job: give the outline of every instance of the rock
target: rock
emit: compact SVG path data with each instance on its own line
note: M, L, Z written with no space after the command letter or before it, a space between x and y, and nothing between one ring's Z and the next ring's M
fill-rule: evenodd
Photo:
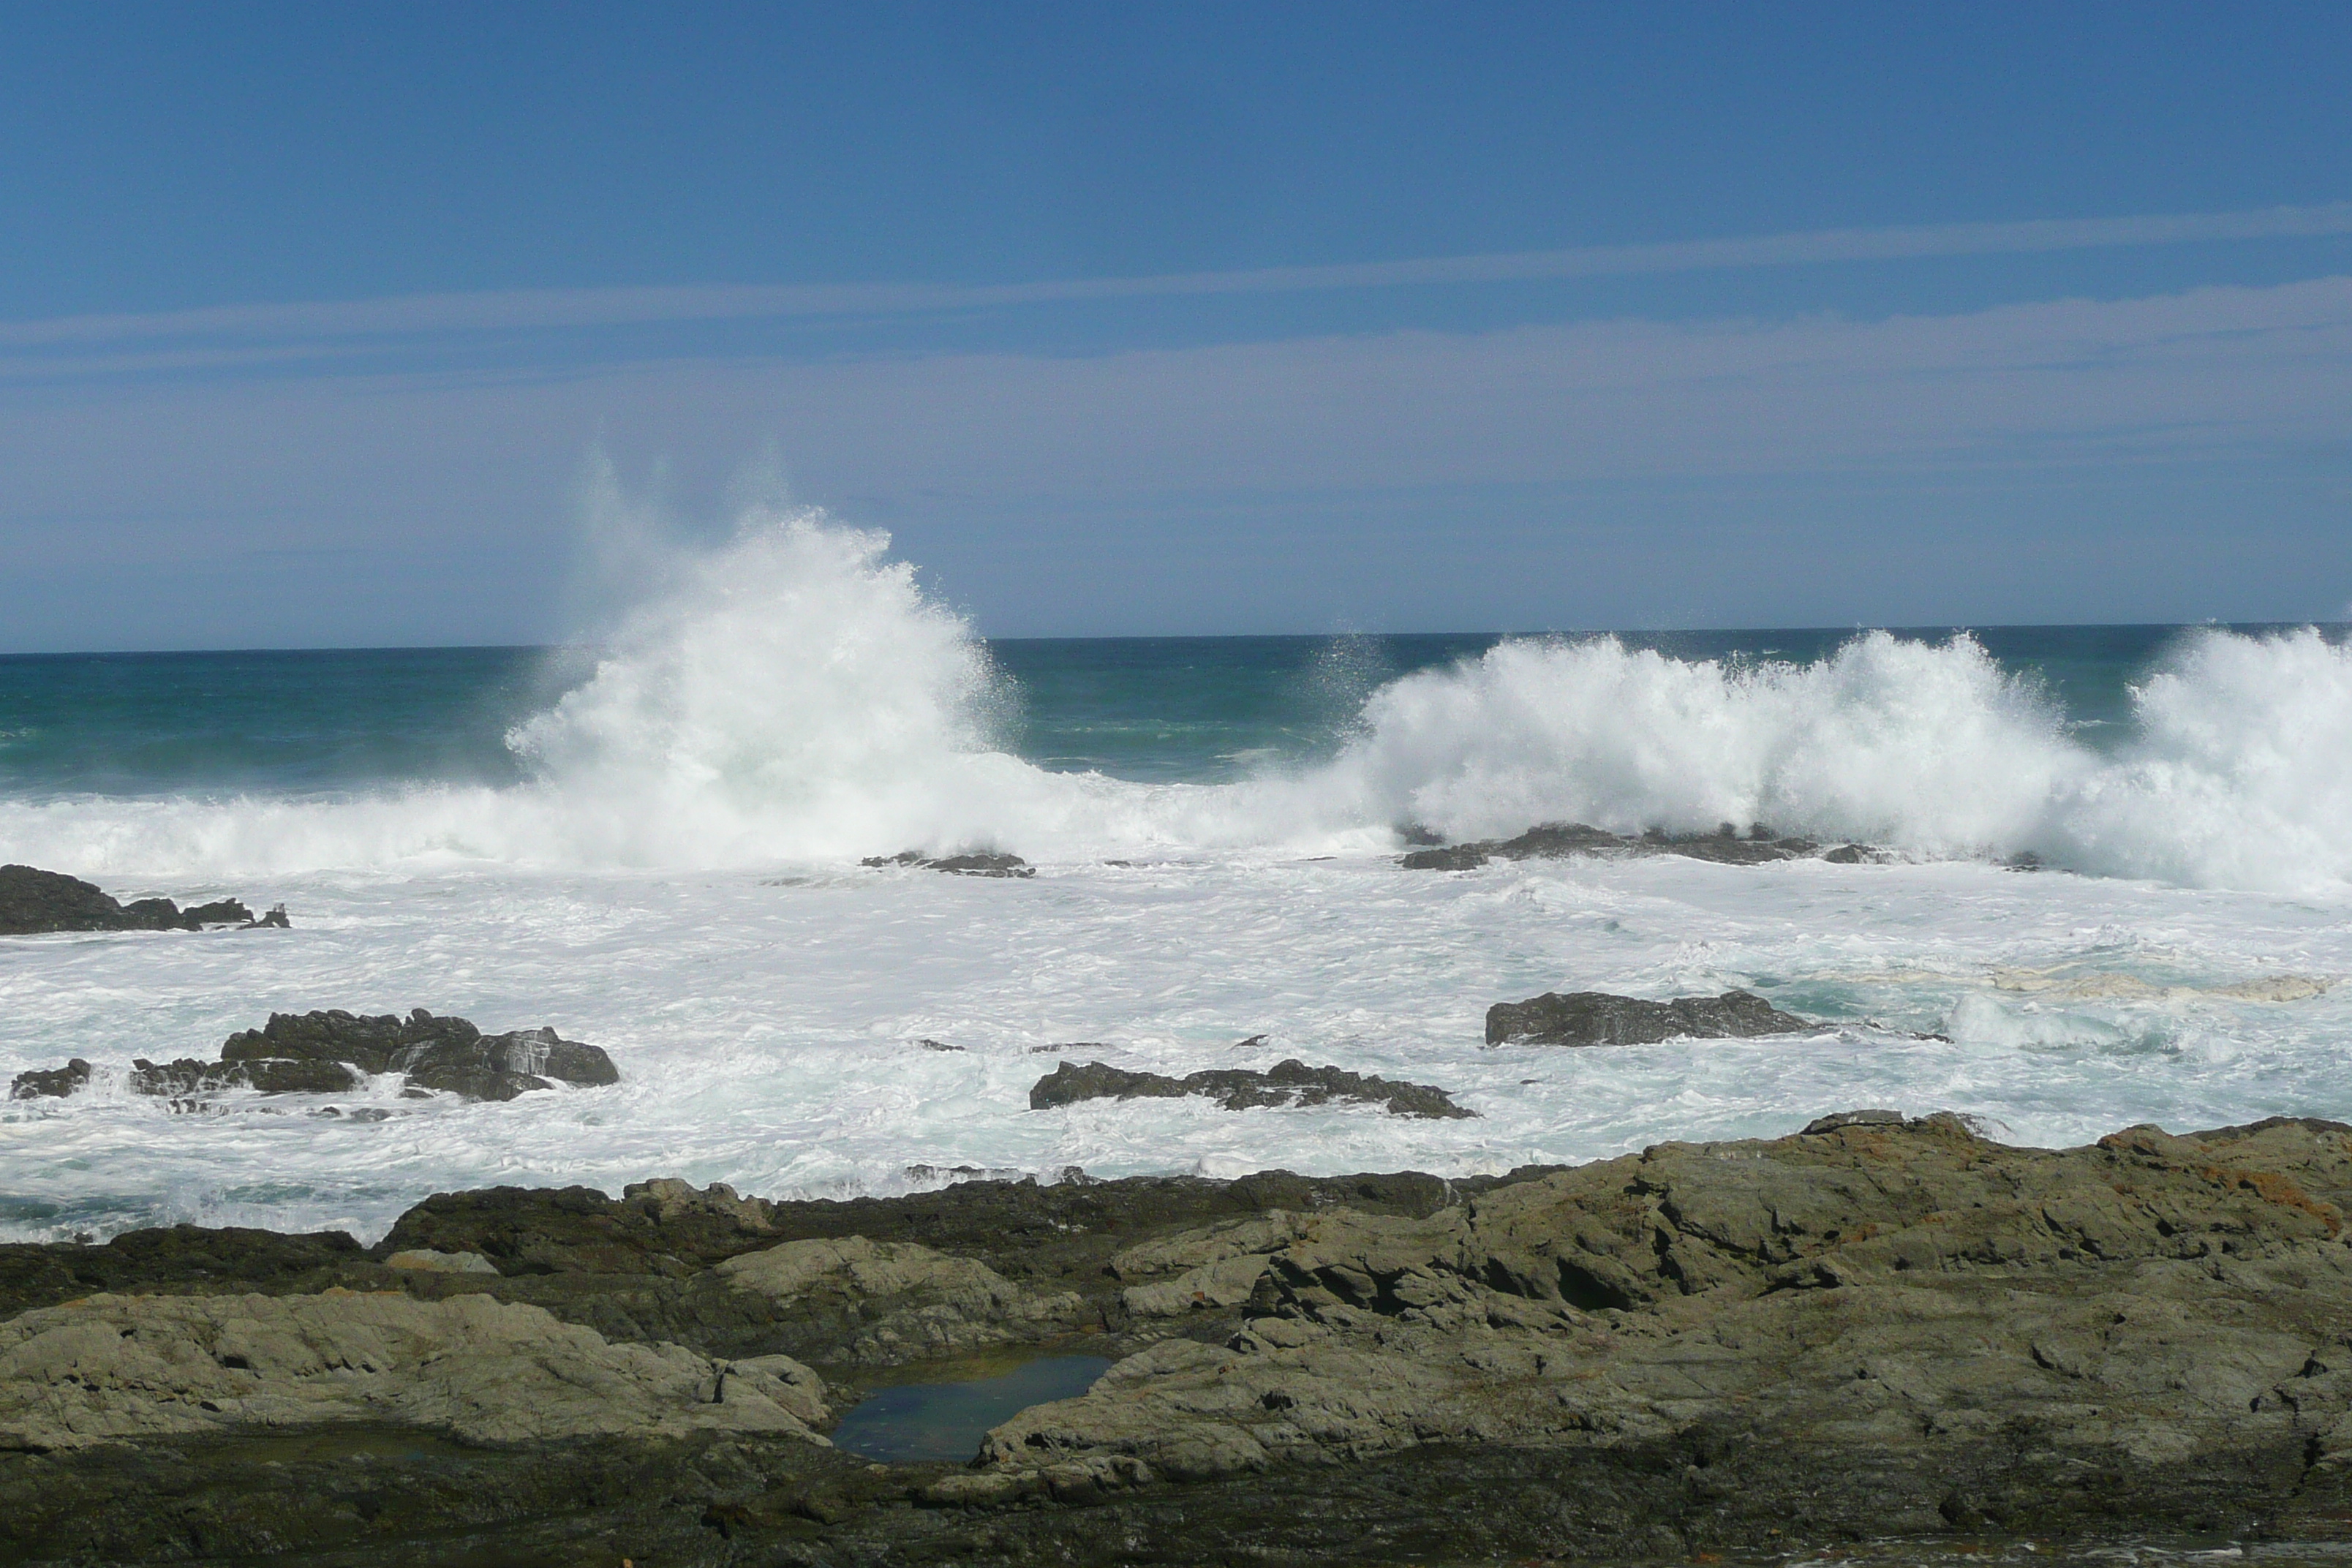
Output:
M1810 838L1777 836L1759 823L1743 836L1727 823L1712 834L1669 835L1656 828L1639 836L1622 835L1575 822L1536 826L1516 837L1411 850L1399 860L1405 868L1455 870L1476 868L1493 859L1562 858L1580 855L1612 856L1673 855L1726 864L1752 865L1805 858L1820 852L1820 844Z
M999 878L1031 878L1035 870L1019 856L1007 853L971 852L939 858L927 857L920 852L909 850L892 857L873 857L861 859L860 865L870 868L895 866L918 867L957 875Z
M1594 992L1549 993L1517 1003L1497 1003L1487 1010L1485 1042L1591 1046L1657 1043L1671 1039L1747 1037L1813 1031L1819 1025L1773 1008L1761 997L1737 988L1714 997L1684 997L1663 1003Z
M137 1058L124 1081L132 1092L180 1100L200 1099L240 1088L265 1093L342 1093L362 1086L362 1075L401 1074L408 1092L440 1091L476 1100L508 1100L556 1081L598 1087L618 1082L617 1068L599 1047L563 1039L551 1027L486 1037L467 1020L415 1010L404 1020L391 1016L360 1016L338 1010L298 1015L273 1014L264 1029L242 1031L225 1041L218 1063L185 1058L161 1064ZM17 1075L16 1097L24 1099L27 1083L64 1082L65 1088L32 1089L37 1093L69 1093L88 1083L87 1063L79 1079L71 1079L72 1068Z
M1454 1104L1446 1092L1434 1087L1355 1074L1332 1066L1311 1068L1294 1058L1265 1070L1203 1069L1179 1079L1161 1074L1118 1068L1097 1061L1078 1068L1066 1061L1033 1086L1029 1096L1031 1110L1043 1110L1094 1099L1175 1098L1201 1094L1230 1110L1264 1107L1309 1107L1333 1102L1380 1104L1391 1114L1432 1119L1471 1118L1477 1113Z
M1246 1301L1244 1328L1222 1343L1171 1339L1118 1363L1085 1396L1024 1411L990 1434L982 1475L1118 1454L1185 1479L1356 1462L1381 1450L1452 1444L1657 1453L1696 1440L1705 1455L1752 1454L1807 1474L1775 1483L1746 1468L1735 1485L1781 1484L1935 1510L1955 1475L1996 1476L1996 1491L2048 1489L2050 1475L2084 1466L2155 1508L2191 1475L2262 1474L2279 1500L2315 1468L2352 1468L2352 1256L2341 1205L2352 1195L2352 1137L2326 1123L2280 1121L2180 1138L2142 1127L2064 1152L2008 1148L1976 1136L1960 1118L1849 1113L1781 1141L1673 1145L1498 1189L1429 1216L1283 1215L1173 1237L1122 1258Z
M385 1268L442 1273L499 1274L497 1267L478 1253L464 1252L450 1253L419 1248L392 1253L383 1260Z
M2340 1536L2352 1497L2352 1125L2290 1118L2178 1135L2142 1126L2063 1152L1994 1143L1957 1115L1825 1115L1791 1138L1657 1146L1590 1166L1449 1184L1427 1176L1147 1178L1065 1185L990 1182L887 1200L780 1203L661 1181L628 1192L446 1194L412 1210L376 1258L420 1246L493 1258L504 1273L384 1267L344 1237L164 1230L95 1247L0 1246L0 1439L31 1450L0 1455L0 1558L79 1563L236 1558L386 1568L465 1551L482 1561L841 1562L1132 1562L1141 1542L1181 1541L1185 1561L1379 1563L1809 1556L1895 1534L1915 1555L2028 1540L2054 1561L2088 1561L2116 1542L2253 1542L2283 1561ZM891 1381L973 1375L966 1357L1003 1347L1023 1354L1098 1351L1116 1363L1085 1395L1023 1410L992 1431L977 1465L869 1466L804 1436L886 1365ZM757 1394L782 1419L729 1412Z
M12 1100L69 1096L87 1087L92 1078L93 1068L89 1061L76 1058L61 1068L51 1069L35 1069L18 1073L13 1078L10 1096Z
M506 1100L560 1081L585 1087L617 1083L618 1071L600 1047L563 1039L551 1027L487 1036L467 1019L435 1016L419 1007L404 1019L390 1016L362 1016L338 1010L297 1015L273 1014L263 1029L235 1034L222 1046L222 1062L245 1064L257 1089L316 1081L330 1092L348 1085L327 1084L328 1068L339 1063L370 1074L400 1073L410 1089L452 1093L467 1100ZM304 1069L263 1064L310 1063Z
M1853 1126L1873 1126L1901 1127L1907 1120L1898 1111L1883 1109L1865 1109L1823 1116L1810 1122L1802 1129L1801 1136L1818 1136Z
M439 1429L467 1442L509 1443L614 1433L670 1438L706 1429L781 1432L816 1440L808 1425L825 1414L807 1369L772 1358L722 1365L677 1346L616 1344L536 1309L471 1294L432 1302L394 1295L332 1291L313 1296L95 1296L0 1322L0 1447L37 1453L164 1435L308 1426L358 1420Z
M713 1273L738 1289L753 1292L777 1306L842 1324L834 1359L855 1363L890 1365L927 1357L943 1357L1071 1327L1082 1316L1083 1303L1075 1291L1035 1297L979 1262L911 1243L876 1242L853 1237L795 1241L731 1258L717 1267Z
M227 899L181 910L173 900L158 898L121 904L89 883L65 875L22 865L0 866L0 936L66 931L199 930L211 925L270 926L284 928L289 924L281 904L259 920L239 900Z

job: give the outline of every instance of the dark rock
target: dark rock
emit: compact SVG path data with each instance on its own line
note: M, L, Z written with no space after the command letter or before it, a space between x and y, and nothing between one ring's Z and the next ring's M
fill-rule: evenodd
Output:
M87 1087L94 1071L89 1061L72 1058L65 1067L52 1069L36 1069L16 1074L12 1082L10 1096L12 1100L69 1096Z
M1742 837L1727 823L1712 834L1669 835L1656 828L1639 836L1622 835L1579 823L1541 825L1511 839L1478 841L1409 852L1399 860L1405 868L1453 870L1472 869L1496 859L1559 858L1580 855L1609 856L1673 855L1726 864L1752 865L1804 858L1819 852L1818 841L1800 837L1778 837L1760 824Z
M1905 1125L1906 1118L1898 1111L1883 1109L1864 1109L1823 1116L1814 1120L1802 1129L1801 1136L1820 1136L1851 1126L1871 1126L1899 1127Z
M1097 1061L1080 1068L1066 1062L1034 1086L1029 1096L1032 1110L1046 1109L1094 1099L1175 1098L1194 1095L1208 1097L1228 1110L1262 1107L1308 1107L1337 1101L1382 1105L1391 1114L1434 1119L1469 1118L1477 1114L1453 1102L1445 1091L1433 1087L1355 1074L1332 1066L1311 1068L1294 1058L1265 1070L1207 1069L1179 1079L1161 1074L1118 1068Z
M174 1099L219 1092L248 1083L247 1063L207 1063L195 1058L179 1058L161 1065L143 1058L136 1058L124 1084L133 1093Z
M929 1051L944 1053L958 1053L966 1051L968 1047L959 1044L947 1043L925 1037L916 1039L913 1043L919 1047Z
M869 868L899 866L918 867L957 875L999 878L1031 878L1035 872L1021 857L1008 853L970 852L938 858L927 857L920 852L909 850L892 857L872 857L862 859L859 864Z
M265 1093L341 1093L361 1086L361 1075L402 1074L409 1096L444 1091L470 1100L507 1100L560 1081L590 1088L618 1082L618 1071L602 1048L562 1038L551 1026L486 1037L469 1021L415 1009L405 1020L390 1015L368 1016L334 1009L300 1015L273 1014L265 1027L232 1035L224 1044L217 1063L185 1058L164 1063L136 1059L124 1081L132 1092L179 1100L198 1099L245 1087ZM17 1075L13 1096L71 1093L88 1082L89 1064L77 1061L64 1068ZM55 1082L65 1088L34 1087Z
M1713 997L1686 997L1663 1003L1594 992L1550 993L1518 1003L1498 1003L1488 1008L1485 1039L1489 1046L1508 1042L1580 1046L1657 1043L1675 1038L1748 1037L1811 1031L1818 1026L1810 1021L1775 1009L1762 998L1743 990L1733 990Z
M234 899L226 899L206 904L192 907L181 912L180 919L184 923L196 925L232 924L248 926L260 924L250 910L240 901Z
M284 929L289 924L282 904L259 920L240 901L229 898L182 910L170 898L144 899L123 905L91 884L71 877L23 865L0 866L0 936L66 931L198 930L210 925L274 926Z
M587 1087L617 1083L618 1072L602 1048L562 1038L551 1027L487 1036L465 1018L435 1016L420 1007L403 1019L391 1015L364 1016L336 1009L299 1015L273 1014L263 1029L233 1035L222 1047L223 1062L310 1062L322 1068L339 1062L372 1074L401 1072L411 1089L454 1093L470 1100L505 1100L559 1081ZM331 1084L322 1070L299 1080L319 1082L327 1093L352 1086L349 1078ZM273 1081L299 1081L291 1065L271 1068ZM257 1069L255 1087L269 1088Z

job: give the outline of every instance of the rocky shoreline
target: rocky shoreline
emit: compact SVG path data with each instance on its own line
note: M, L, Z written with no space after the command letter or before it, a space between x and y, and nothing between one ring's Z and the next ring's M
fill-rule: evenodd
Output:
M2292 1119L2179 1136L2139 1127L2064 1152L2003 1146L1956 1116L1856 1111L1779 1140L1657 1146L1614 1161L1451 1183L1423 1175L973 1183L896 1199L777 1203L662 1180L604 1194L505 1188L430 1197L380 1240L182 1227L0 1251L0 1563L1386 1563L1779 1555L1883 1539L2031 1538L2059 1550L2146 1534L2312 1543L2352 1538L2352 1126ZM991 1359L1076 1352L1116 1362L1088 1394L1014 1415L970 1465L869 1465L824 1437L864 1393Z

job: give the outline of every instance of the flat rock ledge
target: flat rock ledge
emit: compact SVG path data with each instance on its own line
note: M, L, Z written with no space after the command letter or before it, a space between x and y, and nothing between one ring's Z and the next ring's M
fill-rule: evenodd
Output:
M1446 1091L1434 1087L1353 1073L1330 1065L1313 1068L1293 1058L1263 1071L1242 1069L1205 1069L1179 1078L1152 1072L1124 1069L1096 1061L1081 1067L1064 1062L1033 1086L1029 1095L1031 1110L1045 1110L1097 1099L1206 1097L1229 1111L1263 1107L1313 1107L1335 1102L1379 1105L1393 1115L1429 1119L1474 1118L1477 1113L1456 1104Z
M289 928L289 921L282 903L258 916L236 899L224 899L183 909L169 898L144 899L123 904L87 881L17 863L0 867L0 936L70 932L152 931L197 931L218 926Z
M1476 841L1411 850L1399 860L1406 869L1472 870L1495 859L1519 860L1591 856L1620 857L1669 855L1729 865L1757 865L1792 859L1817 858L1841 864L1866 863L1881 857L1868 847L1850 844L1827 847L1811 837L1780 836L1759 824L1743 835L1727 824L1710 834L1668 834L1657 828L1640 835L1619 834L1576 822L1541 825L1510 839Z
M268 1093L344 1093L361 1086L364 1076L399 1075L404 1094L448 1093L467 1100L506 1100L562 1082L588 1088L616 1083L620 1076L607 1054L597 1047L562 1038L551 1026L487 1037L466 1018L436 1016L419 1007L407 1016L358 1016L341 1010L272 1015L263 1029L240 1031L225 1041L216 1062L186 1058L162 1064L136 1058L122 1080L131 1092L193 1101L240 1088ZM76 1058L64 1068L17 1073L9 1098L19 1100L73 1094L89 1086L94 1070L89 1061Z
M820 1381L807 1368L782 1356L718 1362L676 1345L613 1344L591 1329L562 1322L541 1309L470 1294L432 1302L400 1295L331 1290L310 1297L95 1295L0 1322L0 1449L42 1452L149 1437L373 1421L436 1429L467 1442L515 1443L596 1435L675 1437L695 1430L778 1432L813 1440L827 1415Z
M1498 1003L1488 1008L1484 1035L1488 1046L1508 1043L1588 1047L1657 1043L1678 1038L1744 1038L1816 1031L1821 1025L1773 1008L1763 997L1735 988L1715 996L1685 997L1659 1002L1595 992L1549 993L1517 1003Z
M1034 868L1019 856L1007 853L971 852L931 858L919 851L908 850L891 857L870 857L860 860L861 866L871 868L896 867L915 867L955 875L992 878L1028 879L1034 876Z
M1957 1114L1840 1111L1780 1139L1664 1144L1595 1164L1451 1182L1418 1174L975 1184L887 1200L775 1202L661 1180L613 1197L583 1189L441 1194L411 1210L383 1242L176 1227L88 1246L0 1246L0 1559L81 1565L219 1558L359 1568L430 1561L672 1564L1615 1562L1794 1559L1895 1537L1894 1562L2035 1546L2035 1561L2088 1564L2134 1550L2237 1543L2277 1562L2352 1533L2352 1125L2289 1118L2179 1135L2138 1126L2066 1151L2002 1145ZM1031 1353L1100 1353L1114 1364L1086 1395L1027 1408L992 1430L972 1464L877 1466L810 1439L867 1388L982 1374Z

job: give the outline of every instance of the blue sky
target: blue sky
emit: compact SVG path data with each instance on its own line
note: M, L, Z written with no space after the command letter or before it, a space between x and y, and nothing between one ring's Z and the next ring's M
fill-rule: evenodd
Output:
M2352 10L2338 6L423 6L19 7L0 54L0 649L514 641L562 637L593 454L706 533L745 465L772 461L800 499L892 533L940 588L994 635L2341 617L2352 591Z

